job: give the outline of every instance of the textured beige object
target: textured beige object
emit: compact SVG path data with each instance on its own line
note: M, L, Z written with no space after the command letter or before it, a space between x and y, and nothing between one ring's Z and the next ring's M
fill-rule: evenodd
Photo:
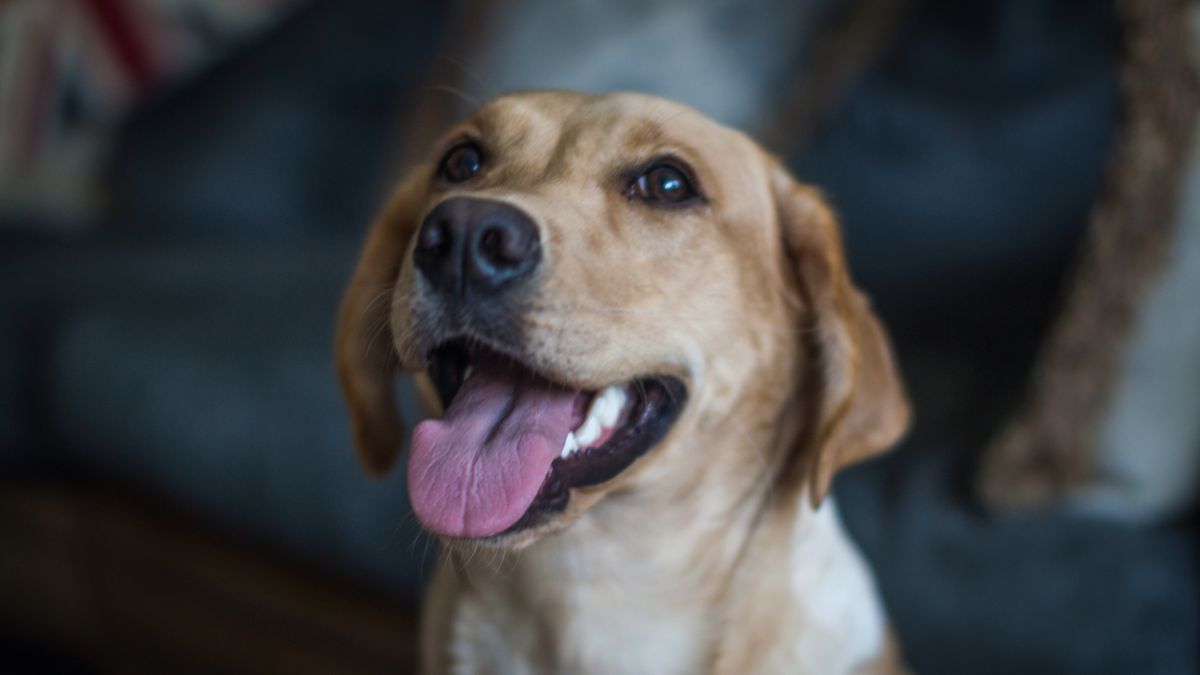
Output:
M1137 462L1142 448L1126 441L1121 448L1113 447L1117 436L1129 437L1129 425L1109 419L1114 415L1130 416L1130 401L1119 394L1137 375L1135 353L1152 345L1146 324L1156 320L1149 308L1170 306L1155 299L1179 281L1169 268L1183 263L1174 251L1186 252L1177 242L1189 228L1179 227L1180 217L1192 217L1184 201L1189 191L1182 186L1189 173L1200 93L1196 57L1196 2L1181 0L1118 0L1121 131L1102 196L1094 208L1087 236L1061 312L1037 359L1025 404L985 453L979 488L986 504L999 511L1030 510L1082 497L1085 503L1107 484L1110 488L1128 477L1111 474ZM1152 356L1169 365L1176 357L1169 352ZM1145 456L1141 463L1168 462L1168 458ZM1196 447L1179 447L1175 453L1195 453ZM1164 463L1156 471L1170 473Z

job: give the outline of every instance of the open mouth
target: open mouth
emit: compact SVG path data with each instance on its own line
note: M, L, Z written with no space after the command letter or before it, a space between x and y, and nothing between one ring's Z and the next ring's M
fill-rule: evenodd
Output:
M535 524L547 515L565 509L570 497L569 489L599 484L615 478L662 439L680 412L687 392L681 380L670 376L647 376L595 390L577 389L548 379L520 362L487 348L453 340L432 351L429 370L446 411L442 418L426 420L414 429L409 462L409 491L416 514L429 529L444 536L462 538L488 537L513 532Z

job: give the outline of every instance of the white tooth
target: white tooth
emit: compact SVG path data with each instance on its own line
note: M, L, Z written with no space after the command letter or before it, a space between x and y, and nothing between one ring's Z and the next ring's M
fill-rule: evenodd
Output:
M589 414L582 426L576 432L576 437L579 447L586 448L592 443L599 438L602 430L600 423L593 415Z
M609 400L607 390L605 390L596 395L588 415L595 417L602 427L609 407Z
M473 366L471 365L467 365L464 371L463 376L463 382L470 378L474 371Z
M626 402L626 395L623 388L619 387L609 387L603 393L604 404L600 411L599 419L603 427L609 428L615 425Z
M604 393L604 399L605 403L604 410L604 417L600 417L600 423L606 426L611 426L617 422L617 413L620 412L620 403L617 399L618 391L617 387L608 387Z
M569 432L567 436L562 450L559 457L565 458L577 451L580 447L578 441L574 432Z
M610 406L609 388L606 389L596 394L591 401L587 415L587 421L594 421L599 424L601 428L610 426L603 421L609 416L607 411Z

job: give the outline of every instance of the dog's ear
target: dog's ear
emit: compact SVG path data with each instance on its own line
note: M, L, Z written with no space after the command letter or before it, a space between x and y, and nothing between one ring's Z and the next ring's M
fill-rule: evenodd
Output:
M395 461L402 446L404 427L397 408L392 388L398 365L390 322L392 293L412 236L418 226L426 179L419 167L396 190L369 229L361 256L342 300L335 339L335 362L340 386L346 400L355 448L361 463L369 474L380 476L387 472Z
M779 164L773 164L771 183L788 265L805 325L797 327L797 334L805 343L805 387L802 391L816 424L801 435L793 460L807 482L814 508L825 498L837 469L881 453L898 440L907 427L910 415L908 402L883 329L865 297L850 280L835 215L815 189L797 182Z

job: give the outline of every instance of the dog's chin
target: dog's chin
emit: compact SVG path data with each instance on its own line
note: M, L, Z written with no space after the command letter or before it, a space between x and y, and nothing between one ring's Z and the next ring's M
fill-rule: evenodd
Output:
M444 547L450 550L461 550L470 555L480 548L508 551L520 551L542 539L569 529L582 514L584 509L576 510L573 504L562 512L542 514L536 522L531 521L518 528L511 528L499 534L487 537L465 538L439 537Z
M460 442L447 452L454 457L421 458L425 465L437 464L427 475L459 486L454 490L423 486L438 509L447 501L461 500L459 507L476 521L487 520L490 527L439 527L438 515L421 514L420 494L414 494L414 507L425 526L451 547L461 544L518 550L541 538L566 529L640 459L655 449L674 425L687 401L687 387L681 378L660 373L646 374L591 388L547 367L534 365L511 352L475 340L455 339L440 343L428 353L427 370L447 413L427 446L438 451L464 439L483 439L477 449L462 450L471 443ZM499 439L526 435L562 444L561 450L543 445L537 451L495 447ZM489 520L487 497L476 499L465 492L518 493L498 500L507 517ZM446 473L445 464L471 468L471 481ZM501 453L509 464L525 465L517 469L506 467L478 468L497 461ZM477 411L489 407L498 412L485 415ZM511 386L512 394L495 393ZM455 423L472 431L453 430Z

